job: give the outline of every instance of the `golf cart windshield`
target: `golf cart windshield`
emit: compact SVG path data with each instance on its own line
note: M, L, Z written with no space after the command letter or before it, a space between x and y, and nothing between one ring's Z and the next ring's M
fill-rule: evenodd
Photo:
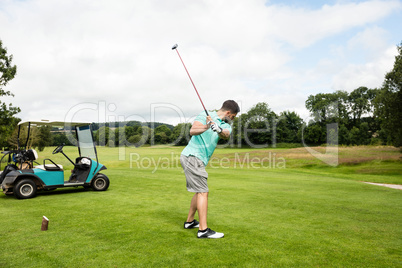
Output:
M77 126L76 128L78 139L78 145L81 158L82 157L88 157L92 159L96 159L96 154L93 139L92 133L89 125L85 125L87 126Z
M55 127L64 132L71 143L78 146L79 153L81 157L87 157L96 160L97 158L96 150L95 145L93 139L91 127L89 122L70 122L56 121L43 120L39 121L27 121L19 123L18 140L18 147L21 147L25 148L30 147L28 143L29 140L33 140L30 134L30 129L32 132L32 127L36 127L47 126ZM28 127L28 133L27 138L20 137L20 133L23 127ZM20 144L20 138L26 139L25 144ZM77 140L70 134L73 131L75 131Z

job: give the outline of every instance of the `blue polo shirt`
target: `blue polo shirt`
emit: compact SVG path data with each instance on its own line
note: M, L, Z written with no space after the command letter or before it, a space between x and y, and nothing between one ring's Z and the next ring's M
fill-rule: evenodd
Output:
M219 135L210 128L199 135L192 136L188 144L184 149L181 154L187 156L191 155L196 157L200 159L206 166L208 163L216 147L219 140ZM232 130L230 125L222 120L218 117L217 112L210 112L209 114L214 122L218 124L222 129L228 129L231 134ZM206 125L206 115L204 111L196 117L195 121L198 121L205 125Z

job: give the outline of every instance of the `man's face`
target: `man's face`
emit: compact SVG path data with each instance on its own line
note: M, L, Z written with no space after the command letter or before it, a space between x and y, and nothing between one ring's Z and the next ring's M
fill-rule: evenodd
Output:
M232 113L229 111L227 111L225 116L223 120L227 123L231 123L234 119L236 117L237 113Z

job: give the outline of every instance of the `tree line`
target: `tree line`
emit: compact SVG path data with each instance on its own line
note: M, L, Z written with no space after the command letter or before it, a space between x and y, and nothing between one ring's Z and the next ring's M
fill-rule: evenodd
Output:
M402 146L402 92L402 43L397 46L398 54L395 58L393 69L386 74L382 87L373 89L362 86L349 93L345 91L338 91L331 93L320 93L308 96L305 105L312 118L306 123L295 111L284 111L277 114L269 106L268 102L260 102L247 111L236 117L232 123L233 132L229 141L220 141L221 145L236 146L249 146L258 148L286 144L302 145L300 144L319 145L327 143L346 145L393 145L398 147ZM186 145L190 138L189 131L191 123L180 123L175 126L156 122L146 122L131 121L125 122L93 123L95 143L102 146L137 146L163 144ZM0 102L0 147L15 147L15 132L16 124L20 121L15 115L21 110L17 107ZM2 74L0 82L0 96L13 96L11 92L2 89L16 75L16 67L11 64L12 56L7 56L7 50L3 48L0 40L0 70ZM39 137L31 144L41 149L45 146L55 146L63 143L71 144L64 132L57 129L46 128L37 132Z

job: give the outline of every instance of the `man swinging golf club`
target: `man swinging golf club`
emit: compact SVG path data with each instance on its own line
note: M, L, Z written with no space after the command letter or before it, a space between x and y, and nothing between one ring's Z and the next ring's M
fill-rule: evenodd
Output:
M209 192L207 182L208 174L205 168L215 149L220 138L224 139L228 139L232 131L231 125L229 123L240 111L238 104L232 100L225 101L219 111L209 114L203 103L201 98L189 73L179 53L177 43L171 49L176 51L183 65L205 111L198 115L190 130L191 139L181 154L180 161L185 173L187 185L187 191L195 193L191 201L190 207L187 220L184 224L184 229L200 228L197 234L198 238L222 238L225 234L212 231L207 225L208 192ZM199 222L193 218L198 210Z
M216 232L207 227L208 193L209 191L207 183L208 174L205 168L215 149L219 139L228 139L232 131L231 125L228 123L239 113L240 109L237 103L232 100L226 100L218 112L211 112L206 114L202 112L197 116L190 130L191 138L188 145L184 149L181 154L180 161L185 173L187 185L187 191L196 193L192 198L187 219L184 225L184 229L200 228L197 234L198 238L222 238L225 234ZM198 210L199 222L193 218Z

